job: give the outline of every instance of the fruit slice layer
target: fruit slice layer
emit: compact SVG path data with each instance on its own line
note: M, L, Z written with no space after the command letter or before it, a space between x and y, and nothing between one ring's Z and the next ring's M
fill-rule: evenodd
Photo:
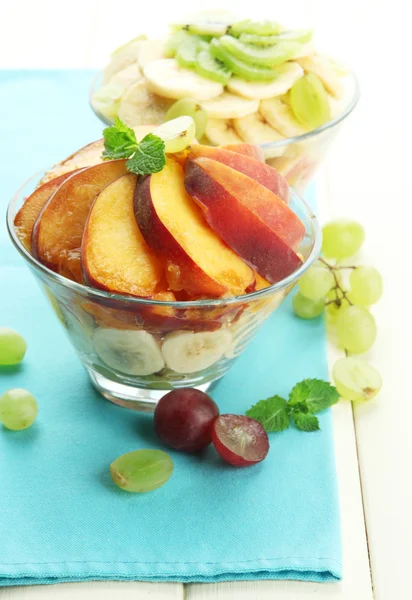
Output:
M46 173L39 183L41 185L61 175L86 167L92 166L102 162L101 156L104 149L104 144L103 139L91 143L71 155L63 161L54 166L51 170Z
M146 331L126 331L114 329L108 329L98 328L95 332L93 338L93 343L95 351L108 366L116 370L129 375L142 376L153 374L161 370L165 364L159 347L154 337Z
M163 270L160 262L147 245L138 227L134 216L133 205L134 190L137 182L137 175L129 174L121 177L110 184L97 196L89 215L83 237L82 252L82 264L86 282L95 287L115 293L146 297L150 296L155 290L163 275Z
M205 369L216 363L224 354L232 340L231 334L225 329L212 332L202 332L194 333L191 331L178 331L170 333L166 338L162 346L162 353L168 367L179 373L194 373Z
M191 148L188 158L206 157L219 162L255 180L281 198L286 202L288 201L288 185L286 180L276 170L265 164L248 156L222 148L215 148L198 144Z
M272 82L261 83L259 82L248 82L238 77L231 78L228 84L228 90L245 98L256 99L262 99L280 96L286 93L299 78L303 76L304 72L302 67L298 64L294 62L288 62L276 68L277 76Z
M84 227L93 201L103 188L122 175L126 174L126 160L110 161L90 167L74 174L61 185L47 202L40 214L34 226L32 238L32 252L34 256L49 268L77 281L82 281L80 258L80 249Z
M26 199L24 204L18 212L15 218L14 223L17 235L22 243L29 252L31 245L32 231L35 223L42 209L50 197L57 189L73 172L69 172L51 180L39 187Z
M259 191L251 200L256 201L261 193L266 192L272 196L289 211L287 205L270 191L241 173L233 174L233 170L226 166L206 158L198 158L186 162L186 175L185 179L186 189L201 207L210 226L228 245L263 277L273 284L289 275L300 266L301 260L288 244L260 218L256 211L251 208L249 199L241 194L230 193L230 181L226 187L223 177L221 183L216 180L213 168L205 170L205 166L209 167L211 163L229 171L231 180L241 180L247 195L253 187ZM270 206L266 207L257 200L257 205L261 212L266 212L270 217ZM243 188L241 183L238 188Z
M166 167L160 172L138 180L135 193L135 212L138 224L148 244L166 263L166 274L170 289L177 291L183 289L191 295L200 295L219 296L227 292L235 295L243 293L253 280L253 272L209 227L205 221L201 211L185 191L183 170L173 159L167 159Z
M210 175L216 183L223 187L228 193L257 215L260 219L293 249L297 249L305 234L305 228L301 221L279 196L262 185L257 179L253 179L240 172L234 173L234 169L227 165L207 157L199 157L193 160L202 170ZM284 179L275 172L282 185L282 189L286 194L287 185ZM267 172L274 170L266 165ZM269 177L262 168L262 174ZM205 190L205 196L209 191Z
M152 92L168 98L179 99L189 97L199 100L207 100L220 95L223 91L223 86L219 83L208 80L196 73L185 68L181 68L174 59L160 59L148 64L144 69L144 75Z

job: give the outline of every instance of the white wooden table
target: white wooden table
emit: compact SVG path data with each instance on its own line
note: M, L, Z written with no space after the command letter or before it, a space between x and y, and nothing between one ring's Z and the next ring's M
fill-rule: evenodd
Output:
M412 558L412 488L410 463L412 459L412 401L408 376L412 327L411 290L411 219L412 131L410 81L410 6L408 0L348 0L341 2L326 0L286 0L282 3L211 0L210 6L263 14L295 26L314 26L319 45L354 66L361 81L362 101L336 142L318 179L319 215L322 223L334 216L351 216L366 225L367 239L363 259L379 268L385 279L385 295L374 311L379 327L377 343L370 353L370 359L384 376L384 388L375 402L355 408L342 402L334 408L335 445L342 517L344 577L341 583L257 582L183 585L175 584L100 582L0 589L0 600L171 600L263 600L275 597L279 600L311 600L327 598L333 600L406 600L412 597L410 562ZM65 4L50 0L4 0L1 4L0 39L0 68L86 68L102 66L111 49L144 31L156 33L160 12L164 24L187 12L205 8L205 1L193 0L145 2L137 0L73 0ZM340 353L331 346L329 353L331 366Z

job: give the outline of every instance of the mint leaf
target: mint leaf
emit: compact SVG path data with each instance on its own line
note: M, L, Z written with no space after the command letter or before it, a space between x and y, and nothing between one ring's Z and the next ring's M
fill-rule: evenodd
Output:
M303 431L308 432L312 432L320 429L319 424L317 417L310 413L306 412L294 411L292 413L292 417L297 428Z
M134 131L125 124L117 117L113 125L107 128L103 131L105 149L102 155L102 159L112 159L129 158L136 152L138 145Z
M162 170L166 163L165 150L165 144L162 139L150 133L143 138L143 139L138 145L133 157L128 160L126 164L127 168L129 171L137 174L144 175L158 172Z
M289 396L289 406L302 408L298 405L306 406L308 411L311 413L317 413L335 404L339 399L339 395L335 387L328 382L317 379L305 379L294 386Z
M287 405L287 401L279 396L276 395L265 400L260 401L249 409L245 414L249 417L258 420L267 432L272 432L281 431L289 427L289 413Z

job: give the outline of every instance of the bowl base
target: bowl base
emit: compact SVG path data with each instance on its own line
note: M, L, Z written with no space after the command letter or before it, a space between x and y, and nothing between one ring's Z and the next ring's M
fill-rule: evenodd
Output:
M96 371L86 366L86 369L93 385L100 394L108 400L122 407L142 412L154 412L157 402L167 393L174 388L166 389L159 389L139 388L112 381ZM213 382L209 382L195 387L195 389L205 392L212 386Z

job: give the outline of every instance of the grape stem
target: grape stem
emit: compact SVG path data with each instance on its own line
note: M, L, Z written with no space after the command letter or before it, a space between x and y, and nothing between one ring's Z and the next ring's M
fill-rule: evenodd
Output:
M346 292L341 286L337 277L336 271L343 269L356 269L356 266L338 266L332 265L323 258L320 256L319 261L321 262L327 267L334 277L335 285L332 289L332 291L335 291L336 298L335 300L331 300L325 303L326 306L334 303L338 307L340 307L344 298L347 301L349 305L353 305L353 304L348 297ZM342 296L340 298L338 292L339 290Z

